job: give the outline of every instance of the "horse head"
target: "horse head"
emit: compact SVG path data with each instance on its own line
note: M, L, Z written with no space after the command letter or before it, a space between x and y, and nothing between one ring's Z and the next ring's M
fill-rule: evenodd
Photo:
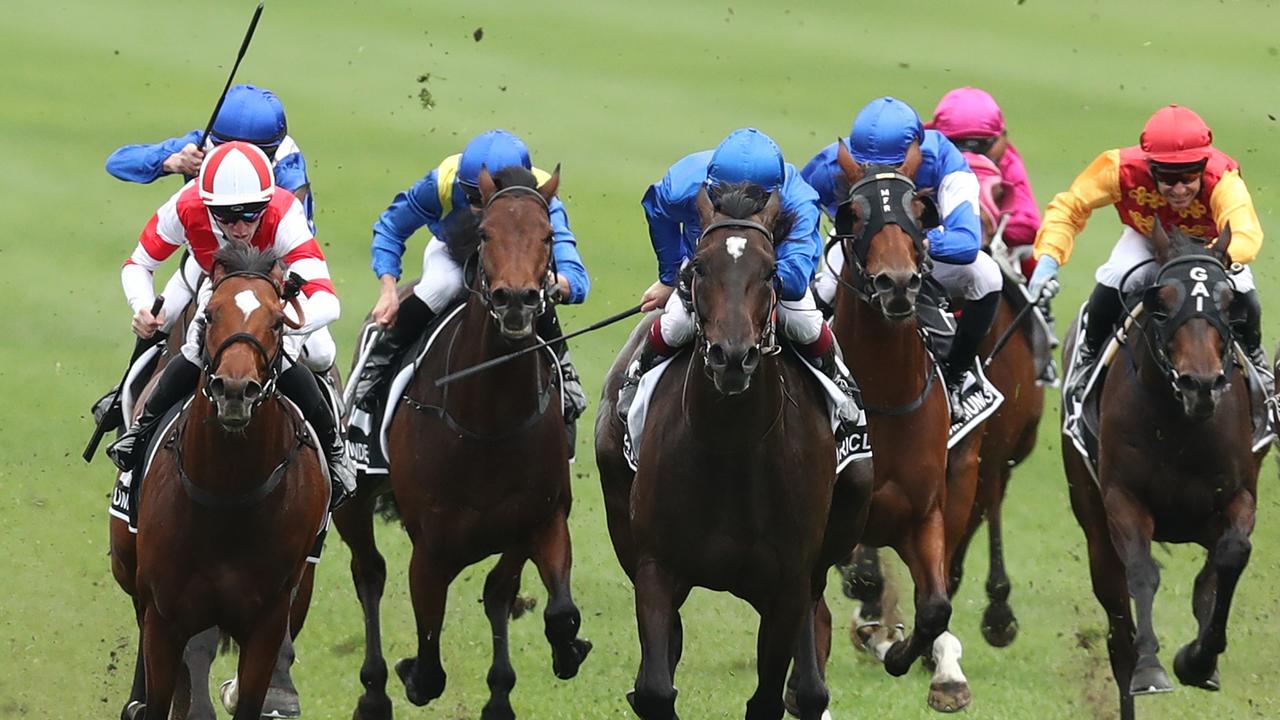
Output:
M925 206L912 179L920 164L920 152L909 153L902 167L874 166L864 167L858 164L841 141L837 155L839 164L850 185L848 198L837 211L835 237L841 241L853 288L862 299L879 308L887 320L904 321L914 316L916 299L922 285L927 258L922 221Z
M227 431L243 430L251 420L253 412L271 393L280 370L284 327L300 328L304 317L292 290L286 290L281 265L273 253L259 250L246 244L233 243L216 251L212 276L212 294L205 307L203 355L204 393L215 406L219 423ZM297 315L297 321L285 314L285 302L292 302Z
M745 391L764 354L774 351L774 314L777 298L774 283L776 276L775 244L784 241L790 216L782 211L778 192L770 193L753 184L741 183L721 187L714 202L705 187L698 193L697 206L703 230L693 258L682 273L681 281L691 303L700 349L704 356L706 369L720 394L735 395Z
M474 255L477 263L477 291L504 338L513 342L530 337L534 332L534 320L545 311L556 282L552 249L554 231L550 220L550 204L556 193L559 181L559 165L545 183L539 187L532 172L520 166L505 168L492 175L484 167L479 177L481 203L468 257Z
M1188 418L1201 422L1211 416L1230 383L1232 335L1228 312L1233 296L1233 286L1228 273L1231 232L1228 224L1215 242L1210 243L1188 235L1175 228L1168 233L1157 219L1151 240L1160 267L1153 285L1144 292L1142 301L1147 317L1146 336L1151 353L1163 374L1167 377Z

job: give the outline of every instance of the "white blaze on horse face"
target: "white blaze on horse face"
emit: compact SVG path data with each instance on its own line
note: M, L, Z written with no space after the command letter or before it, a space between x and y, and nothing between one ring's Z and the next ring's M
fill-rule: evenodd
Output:
M246 289L237 294L234 299L236 305L240 308L244 315L245 321L247 323L251 315L255 310L261 307L261 303L253 291Z
M748 241L744 238L739 236L732 236L726 239L726 250L733 257L735 264L743 254L746 245Z

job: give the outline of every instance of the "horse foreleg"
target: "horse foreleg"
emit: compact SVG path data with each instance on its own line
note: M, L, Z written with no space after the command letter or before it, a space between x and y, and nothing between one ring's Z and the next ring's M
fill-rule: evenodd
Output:
M1088 548L1092 588L1095 596L1107 614L1108 626L1107 646L1108 654L1119 696L1121 720L1134 720L1134 705L1130 688L1136 657L1133 641L1135 631L1125 576L1125 570L1112 545L1103 520L1094 521L1093 515L1082 515L1078 510L1077 514L1085 531Z
M423 706L443 694L447 676L441 664L440 647L440 635L446 604L448 587L460 570L452 563L447 561L419 532L414 541L409 573L411 598L417 627L418 651L415 657L401 659L394 668L404 685L407 699L416 706Z
M271 607L265 608L263 614L245 635L236 638L240 651L236 685L238 693L233 720L257 720L262 716L264 703L283 640L288 634L289 624L290 596L286 593Z
M843 593L851 599L861 602L861 606L855 615L855 622L868 622L881 620L884 612L882 600L885 584L877 548L858 544L850 555L850 563L841 567Z
M152 606L145 609L142 627L142 641L145 673L146 699L146 708L140 720L169 720L177 670L181 659L186 638Z
M819 639L822 635L818 618L825 606L820 596L818 600L807 604L794 646L794 662L791 675L787 680L784 698L787 711L800 718L818 720L823 717L829 703L829 696L823 679L826 660ZM827 646L829 650L830 626L829 611L826 627Z
M1180 649L1175 659L1174 667L1177 677L1185 684L1215 691L1220 689L1216 658L1226 649L1226 628L1230 607L1237 582L1248 562L1251 552L1250 536L1255 521L1255 502L1252 493L1242 490L1228 507L1226 513L1231 524L1219 537L1209 553L1204 568L1197 578L1194 600L1194 611L1200 626L1196 640Z
M380 630L380 604L386 580L386 564L376 545L373 523L374 493L366 489L334 511L333 519L337 530L351 552L350 570L363 615L365 635L365 652L360 671L360 678L364 691L360 697L353 715L354 720L390 720L392 713L391 701L386 692L388 672L382 649Z
M509 552L504 554L487 576L483 593L484 610L491 626L493 643L493 658L487 677L490 697L481 714L482 720L501 720L514 719L515 715L510 704L510 693L516 682L516 675L510 661L508 627L512 606L519 588L521 572L525 559L523 555L516 555Z
M635 595L637 622L641 649L641 661L634 689L627 698L636 714L644 720L673 720L677 717L675 711L676 691L673 684L674 668L670 665L672 656L670 645L674 630L673 618L678 610L675 600L679 593L675 579L652 558L640 558L635 569Z
M139 622L138 642L133 680L129 696L120 714L121 720L134 720L140 717L145 710L146 696L144 652L144 642L141 630L141 622Z
M584 638L578 638L581 622L580 613L573 600L570 585L572 554L566 514L560 510L535 541L533 559L549 597L544 616L546 638L551 646L553 655L553 672L561 680L573 678L592 648L592 644Z
M213 720L217 715L208 692L210 669L216 655L220 631L215 627L197 634L189 640L183 654L183 660L186 670L189 707L184 715L176 715L187 720ZM177 701L175 698L175 711L179 710Z
M1124 490L1110 488L1103 497L1111 541L1124 568L1129 594L1134 602L1137 625L1135 644L1137 658L1130 684L1130 692L1134 695L1167 692L1172 690L1173 686L1158 658L1159 642L1154 631L1152 615L1154 599L1159 585L1159 570L1151 553L1151 544L1154 531L1154 521L1149 511Z
M981 629L984 639L994 647L1006 647L1014 641L1018 632L1017 620L1008 602L1011 586L1006 570L1003 550L1002 527L1002 510L1003 490L1010 474L1008 468L1002 468L999 480L999 493L985 499L989 549L989 561L988 576L985 588L989 603L983 614Z

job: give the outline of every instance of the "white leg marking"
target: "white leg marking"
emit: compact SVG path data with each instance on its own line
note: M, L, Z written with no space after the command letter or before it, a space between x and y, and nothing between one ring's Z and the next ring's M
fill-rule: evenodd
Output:
M963 673L959 663L962 656L962 647L960 641L949 631L941 634L935 641L933 645L933 657L935 662L936 670L932 680L934 684L949 682L962 683L967 684L967 680Z

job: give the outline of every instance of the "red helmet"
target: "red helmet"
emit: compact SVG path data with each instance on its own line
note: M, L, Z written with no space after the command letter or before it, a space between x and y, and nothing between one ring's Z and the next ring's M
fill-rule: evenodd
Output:
M206 156L202 164L198 178L200 197L206 206L222 208L241 208L245 206L263 206L271 199L275 185L270 162L262 150L249 142L233 141L216 146Z
M1175 104L1171 104L1156 111L1147 122L1140 137L1140 146L1151 162L1166 164L1191 164L1207 160L1213 139L1212 132L1200 116L1190 109Z

